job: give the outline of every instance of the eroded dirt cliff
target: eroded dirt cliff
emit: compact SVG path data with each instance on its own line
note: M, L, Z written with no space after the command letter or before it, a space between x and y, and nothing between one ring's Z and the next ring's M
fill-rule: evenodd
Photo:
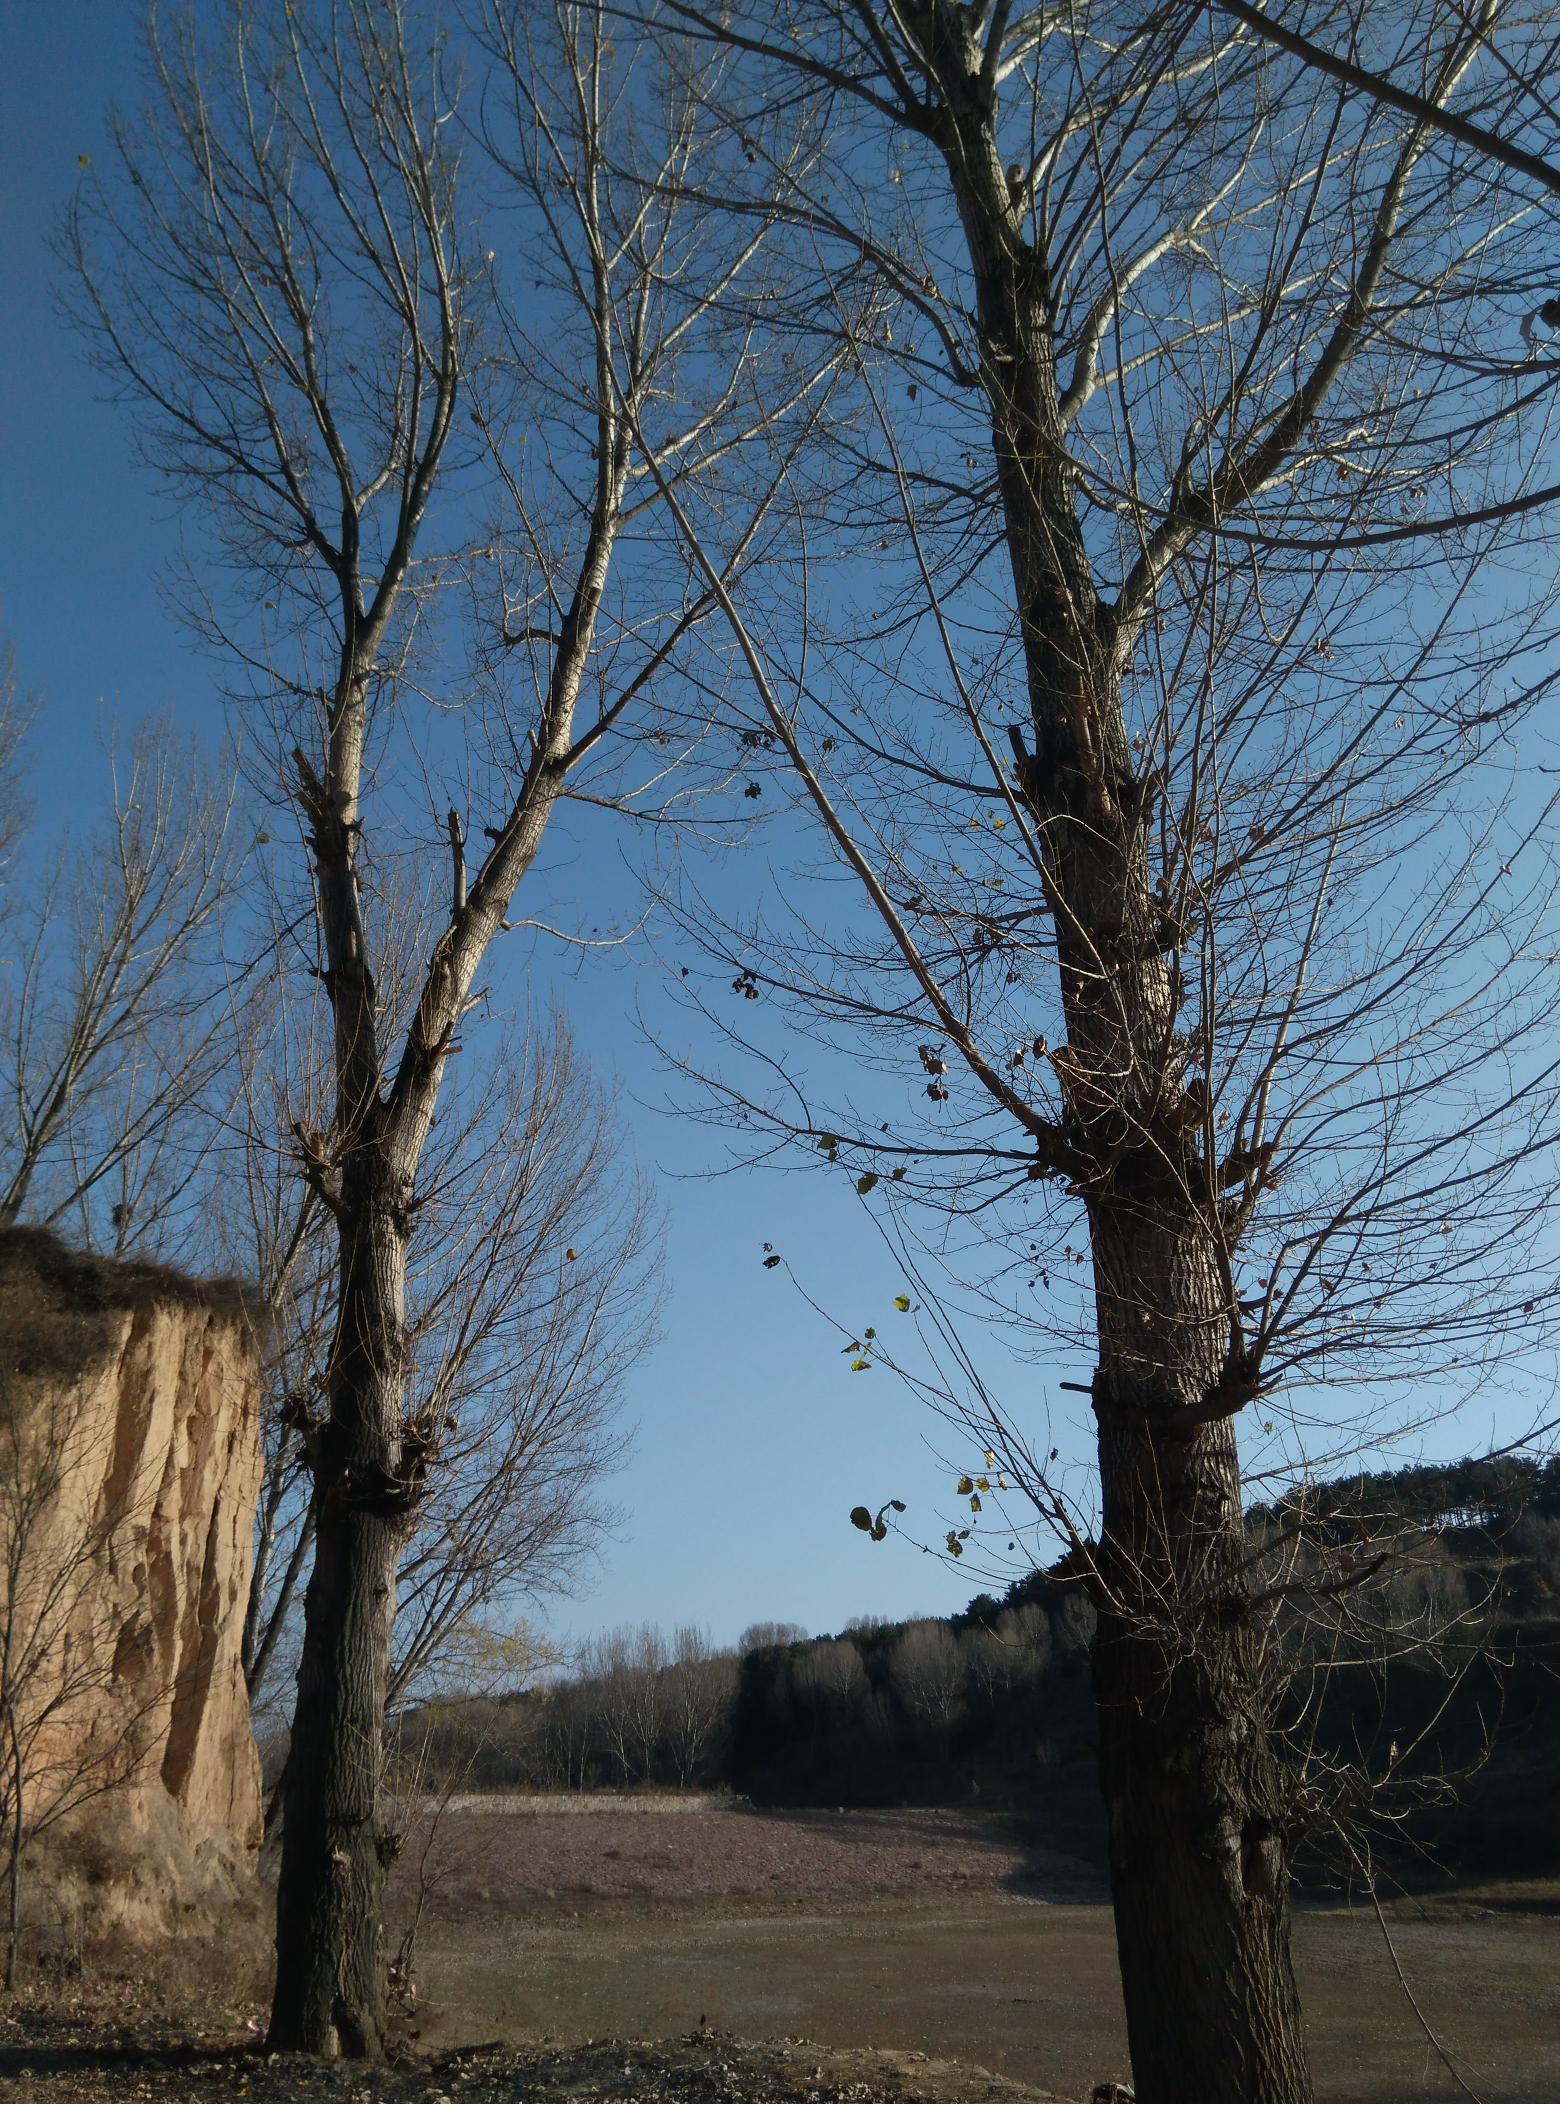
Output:
M207 1942L225 1955L254 1943L262 1802L239 1652L259 1470L257 1335L240 1293L151 1267L81 1257L37 1230L0 1232L0 1740L13 1751L0 1790L9 1846L19 1793L26 1853L23 1911L40 1943L141 1953L168 1940Z

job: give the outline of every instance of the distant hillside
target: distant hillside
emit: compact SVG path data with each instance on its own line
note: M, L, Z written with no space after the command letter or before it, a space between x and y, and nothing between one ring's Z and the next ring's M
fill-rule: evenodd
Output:
M775 1624L753 1630L739 1653L711 1653L688 1632L668 1646L653 1631L621 1632L591 1648L571 1679L492 1700L437 1703L406 1720L402 1735L424 1771L480 1788L575 1789L665 1786L727 1787L768 1805L966 1803L1020 1812L1054 1845L1099 1859L1104 1845L1087 1651L1094 1611L1065 1564L1019 1578L1001 1598L980 1594L961 1615L902 1623L862 1622L817 1639ZM1299 1489L1247 1515L1260 1583L1282 1583L1279 1716L1305 1769L1305 1801L1321 1829L1312 1876L1343 1875L1349 1858L1326 1833L1335 1818L1408 1874L1417 1862L1485 1876L1560 1869L1560 1464L1504 1460L1362 1475Z

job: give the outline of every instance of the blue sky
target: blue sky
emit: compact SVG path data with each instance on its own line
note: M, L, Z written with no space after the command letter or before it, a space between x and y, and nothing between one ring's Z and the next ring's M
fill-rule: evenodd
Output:
M666 1086L635 1017L648 1013L679 1042L653 943L585 961L540 950L509 962L511 999L562 997L581 1043L619 1086L623 1115L665 1201L670 1291L663 1341L632 1381L633 1456L614 1488L625 1519L588 1594L551 1610L550 1626L564 1638L622 1621L701 1622L722 1642L756 1619L834 1630L855 1613L944 1612L966 1600L980 1581L917 1547L938 1538L938 1509L951 1507L948 1463L976 1458L934 1449L936 1426L883 1369L853 1377L835 1332L761 1255L767 1242L781 1249L811 1294L856 1328L893 1321L892 1300L904 1283L841 1170L719 1174L721 1138L665 1114ZM134 0L13 0L0 10L0 247L0 406L7 442L0 459L0 622L16 645L21 683L40 694L34 779L44 829L80 816L102 722L166 710L216 744L223 723L212 674L159 598L155 577L178 547L178 520L154 481L131 464L129 426L120 410L97 400L97 383L52 304L48 231L86 156L99 152L108 103L138 101ZM1083 1399L1057 1389L1087 1367L1009 1370L1006 1401L1083 1469L1091 1440ZM587 922L621 915L604 870L623 864L587 833L571 844L559 831L550 838L545 879L555 906ZM874 1547L846 1523L850 1507L901 1496L911 1537ZM1522 1408L1505 1429L1490 1405L1468 1413L1440 1444L1463 1452L1528 1420Z
M579 1036L605 1071L616 1074L641 1159L657 1173L668 1214L669 1301L663 1342L631 1387L638 1441L615 1492L626 1519L589 1594L552 1610L551 1626L564 1636L626 1620L697 1621L728 1642L750 1621L774 1618L830 1630L857 1613L943 1612L969 1598L975 1581L901 1540L871 1545L845 1521L851 1505L899 1494L935 1539L935 1502L948 1477L927 1447L928 1422L882 1370L852 1378L833 1333L761 1259L763 1243L775 1242L848 1322L881 1320L903 1281L871 1236L844 1175L698 1174L719 1158L719 1136L687 1128L651 1106L663 1093L634 1020L636 1000L659 967L638 956L559 980ZM155 575L177 546L177 520L152 480L132 465L126 418L104 402L50 296L56 270L45 236L79 174L78 156L99 151L109 101L136 102L136 7L125 0L13 0L0 11L0 242L5 296L0 301L0 597L22 684L40 696L33 780L44 828L78 816L105 714L125 723L163 709L216 742L223 724L211 672L159 599ZM558 857L553 888L566 894L574 861Z

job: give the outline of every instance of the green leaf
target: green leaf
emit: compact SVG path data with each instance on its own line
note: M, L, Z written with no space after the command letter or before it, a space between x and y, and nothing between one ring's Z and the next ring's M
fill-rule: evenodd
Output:
M904 1313L909 1312L911 1304L910 1297L904 1293L895 1296L893 1304L898 1311Z
M877 1335L875 1328L869 1327L864 1332L865 1337L869 1339L874 1339Z
M969 1495L973 1489L973 1481L967 1474L959 1479L956 1487L959 1495Z
M972 1512L977 1514L983 1510L982 1502L978 1494L972 1494L970 1498L970 1507Z
M885 1539L888 1531L887 1526L880 1515L871 1531L871 1538L875 1541L881 1541Z
M907 1173L905 1165L900 1165L895 1167L891 1173L891 1180L897 1181L904 1180Z
M838 1136L828 1133L819 1134L816 1144L820 1151L831 1152L839 1146Z
M989 1491L990 1487L989 1480L984 1476L975 1478L976 1489L983 1492Z
M780 1264L782 1260L778 1253L773 1253L763 1259L763 1268L769 1269L774 1268Z
M859 1530L871 1533L874 1523L870 1510L864 1506L858 1506L851 1510L849 1517L852 1525Z
M892 1498L889 1502L890 1507L896 1511L903 1512L906 1508L904 1501Z
M864 1196L872 1190L880 1180L877 1174L869 1172L858 1177L856 1184L856 1190L858 1195Z

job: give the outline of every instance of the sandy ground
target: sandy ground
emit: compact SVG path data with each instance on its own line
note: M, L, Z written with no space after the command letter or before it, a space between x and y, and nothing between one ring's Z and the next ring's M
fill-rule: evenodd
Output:
M551 1821L461 1811L407 1853L396 1882L402 1916L421 1890L418 1968L430 2045L493 2038L672 2037L706 2024L748 2038L807 2038L826 2048L912 2051L1073 2097L1128 2071L1111 1920L1097 1877L1085 1864L1029 1847L1004 1823L943 1811L769 1814L724 1810L662 1822L608 1811ZM1553 2104L1560 2095L1560 1922L1552 1894L1512 1892L1493 1905L1396 1906L1389 1923L1398 1961L1424 2013L1482 2104ZM1307 1908L1297 1918L1296 1947L1320 2104L1409 2104L1463 2094L1435 2056L1406 1998L1373 1912Z

